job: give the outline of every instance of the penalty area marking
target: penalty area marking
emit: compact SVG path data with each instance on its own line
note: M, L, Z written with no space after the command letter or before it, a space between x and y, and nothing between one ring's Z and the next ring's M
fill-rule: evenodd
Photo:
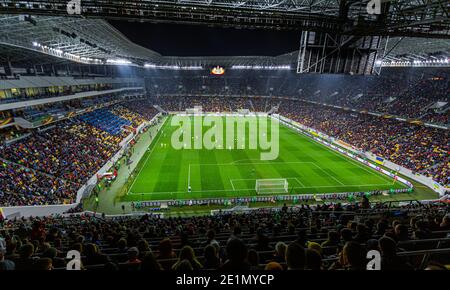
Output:
M338 182L339 184L344 185L346 184L343 183L335 177L333 176L323 169L318 165L316 163L312 162L312 164L318 168L320 170L330 177L334 180Z
M386 179L391 180L388 176L374 169L369 166L358 161L346 155L336 151L315 140L304 133L304 132L296 130L286 126L283 124L286 128L295 133L304 137L305 139L311 143L315 144L319 144L322 148L324 148L330 152L344 160L349 161L353 164L367 172L373 175L379 179L385 181Z
M294 177L286 178L281 176L280 179L295 179L300 186L292 188L320 188L343 187L362 187L383 185L391 185L386 183L362 185L349 185L344 183L338 179L327 172L321 167L314 162L309 161L309 162L298 161L286 162L267 162L263 162L237 163L240 165L262 165L285 164L311 164L313 165L328 176L337 182L340 185L320 186L305 186L298 178ZM236 162L247 160L253 160L251 159L245 159L241 160L235 161L228 163L193 163L188 165L188 189L190 185L191 176L191 166L236 166ZM240 189L236 190L233 181L246 180L257 180L255 179L229 179L233 190L234 191L252 190L250 189ZM365 168L358 164L356 165L382 179L383 177ZM209 190L205 191L190 191L193 192L201 192L228 191L226 190ZM347 161L354 161L331 151Z
M191 173L191 166L235 166L237 161L238 162L243 161L260 160L258 159L242 159L244 160L239 160L228 163L193 163L188 165L188 188L190 187ZM239 163L239 165L262 165L283 164L315 164L313 165L318 166L313 162L292 161L294 162L260 162L252 163L254 162L246 163ZM290 178L295 180L304 188L304 184L294 177ZM232 180L246 180L244 179L230 179L233 190L235 191L235 189ZM248 179L251 180L257 180L255 179Z

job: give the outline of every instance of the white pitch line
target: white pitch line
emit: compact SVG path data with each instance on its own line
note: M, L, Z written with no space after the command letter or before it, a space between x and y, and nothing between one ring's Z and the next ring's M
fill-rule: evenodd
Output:
M248 163L239 163L239 165L263 165L282 164L311 164L315 162L305 162L297 161L299 162L294 161L292 162L268 162ZM202 166L226 166L237 165L232 162L230 163L193 163L189 165Z
M229 164L236 164L237 162L246 161L259 161L262 159L241 159L243 160L238 160L230 162Z
M233 191L237 191L236 190L233 183L233 179L230 179L230 182L232 186L233 190Z
M390 178L383 174L378 172L374 169L366 165L362 165L360 162L353 159L346 155L336 152L333 150L328 148L331 152L343 159L347 161L349 160L358 167L369 173L374 176L384 181L385 178L389 179Z
M188 172L188 189L190 186L190 165L189 163Z
M390 183L385 183L383 184L372 184L354 185L344 185L346 184L341 185L337 185L321 186L309 186L303 188L324 188L341 187L363 187L376 186L393 185Z
M141 172L146 165L151 155L157 144L156 144L160 139L162 135L161 128L166 124L167 120L166 118L166 121L161 125L157 131L157 133L160 133L157 140L152 140L152 141L149 146L153 144L154 141L155 143L148 155L143 165L136 176L127 194L128 195L133 187ZM146 151L148 148L147 146L147 148Z
M295 178L296 181L304 188L305 188L305 185L297 178Z
M358 167L373 175L379 179L384 181L386 179L390 179L389 177L383 174L378 172L374 169L364 164L364 165L348 156L334 150L315 140L308 136L304 133L300 131L292 130L294 129L284 126L295 133L299 134L303 136L308 140L312 142L316 143L320 145L324 148L346 161L349 161Z
M336 181L340 184L342 185L346 185L343 183L339 180L327 172L319 166L313 162L313 164L323 172Z

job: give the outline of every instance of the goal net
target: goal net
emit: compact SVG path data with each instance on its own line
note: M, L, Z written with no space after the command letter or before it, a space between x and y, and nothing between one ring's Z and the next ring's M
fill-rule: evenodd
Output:
M186 110L186 114L192 115L193 114L201 114L203 110L202 111L202 106L194 106L194 108L187 108Z
M257 179L255 189L258 194L264 194L283 193L287 193L288 191L288 183L287 179Z

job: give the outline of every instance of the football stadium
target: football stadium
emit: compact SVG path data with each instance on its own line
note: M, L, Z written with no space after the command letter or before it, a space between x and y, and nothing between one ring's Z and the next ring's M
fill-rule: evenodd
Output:
M209 275L226 272L261 272L265 275L217 277L209 286L223 278L222 286L245 285L260 286L278 282L275 273L290 270L336 271L341 270L370 270L393 271L450 270L450 22L448 1L304 0L239 1L225 0L92 1L88 0L14 1L0 0L0 270L148 271L181 272L208 270L204 280L186 276L170 277L173 285L193 285L208 287Z

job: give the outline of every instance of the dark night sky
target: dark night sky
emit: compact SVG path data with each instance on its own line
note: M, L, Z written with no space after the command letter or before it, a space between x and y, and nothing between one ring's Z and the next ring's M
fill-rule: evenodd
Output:
M158 24L117 21L110 21L111 24L125 35L132 41L140 45L153 50L165 56L274 56L290 52L297 50L299 45L300 33L296 31L244 30L229 28L219 28L196 25Z

